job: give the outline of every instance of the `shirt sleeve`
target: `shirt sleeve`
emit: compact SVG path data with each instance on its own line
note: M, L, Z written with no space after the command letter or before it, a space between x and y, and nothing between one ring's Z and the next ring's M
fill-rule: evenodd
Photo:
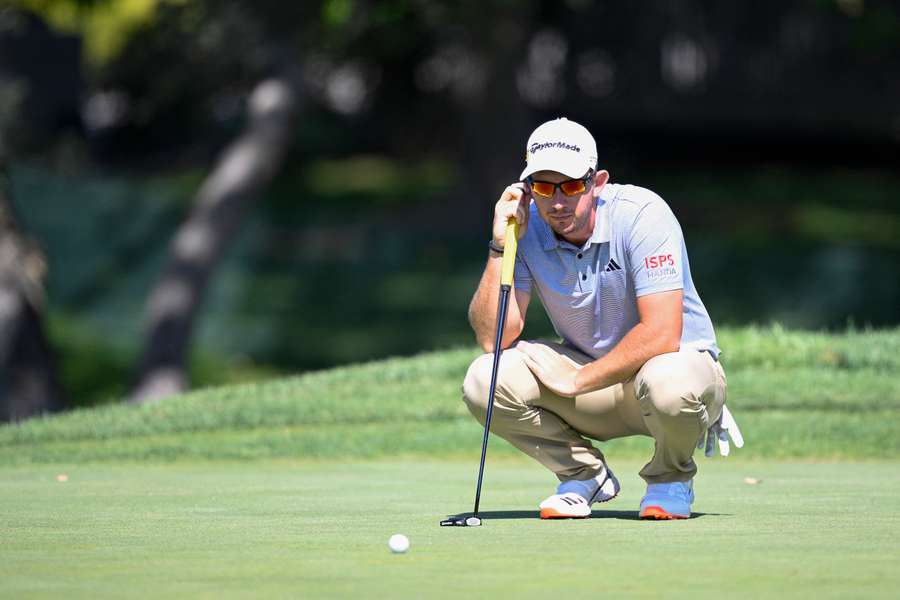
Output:
M514 289L521 290L530 293L532 285L532 276L530 270L525 262L521 257L521 253L517 253L515 260L514 279Z
M630 274L634 283L636 297L660 292L683 289L683 248L684 244L681 229L672 211L663 203L652 203L641 209L634 221L627 244Z

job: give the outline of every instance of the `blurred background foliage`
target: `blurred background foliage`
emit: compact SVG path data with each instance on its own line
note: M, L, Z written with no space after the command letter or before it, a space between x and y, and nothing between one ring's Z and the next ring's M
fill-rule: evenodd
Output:
M648 186L668 200L684 228L696 284L716 324L781 323L790 327L835 329L900 324L900 8L890 1L852 0L767 1L737 5L684 0L629 4L587 0L401 0L247 1L235 0L6 0L0 7L0 149L11 198L23 230L42 246L48 263L44 317L72 406L117 400L125 393L142 341L142 309L168 255L170 241L219 155L245 124L248 94L260 81L286 72L301 96L291 149L276 178L245 218L211 284L195 332L190 371L194 386L243 380L472 343L465 312L483 265L493 201L521 169L523 144L534 125L562 114L588 125L598 140L601 166L611 171L613 181ZM526 336L552 333L537 303L532 303Z

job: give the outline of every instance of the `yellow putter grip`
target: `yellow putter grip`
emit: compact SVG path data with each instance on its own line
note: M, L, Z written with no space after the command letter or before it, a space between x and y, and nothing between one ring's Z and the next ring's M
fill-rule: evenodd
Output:
M518 225L515 217L510 217L507 224L503 256L501 276L501 285L512 285L515 265L515 260L517 249Z

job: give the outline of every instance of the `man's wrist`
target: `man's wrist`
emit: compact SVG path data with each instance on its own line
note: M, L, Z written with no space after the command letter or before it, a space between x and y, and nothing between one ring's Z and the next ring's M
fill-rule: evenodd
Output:
M488 246L490 252L500 255L504 254L504 247L499 245L492 239L491 239Z
M575 396L580 395L587 392L587 390L583 380L584 374L584 367L582 366L581 368L577 369L575 375L574 380Z
M587 368L593 363L589 363L580 366L576 373L574 383L576 390L576 395L579 395L595 391L606 386L599 386L589 380L591 377L591 369Z

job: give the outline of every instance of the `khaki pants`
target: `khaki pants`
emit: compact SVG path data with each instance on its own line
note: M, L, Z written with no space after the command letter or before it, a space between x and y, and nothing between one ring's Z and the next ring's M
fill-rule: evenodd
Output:
M649 360L630 380L572 398L561 397L545 388L528 368L519 351L512 347L501 354L491 427L492 431L554 472L561 481L590 478L599 474L606 464L603 455L586 437L601 441L632 435L652 436L655 440L655 453L639 474L648 484L690 480L697 471L692 455L700 438L719 416L726 397L727 382L722 367L709 353L688 350L660 355ZM493 358L493 354L483 354L470 365L463 386L463 398L472 414L483 424L486 412ZM559 344L537 341L580 365L591 361L591 357Z

